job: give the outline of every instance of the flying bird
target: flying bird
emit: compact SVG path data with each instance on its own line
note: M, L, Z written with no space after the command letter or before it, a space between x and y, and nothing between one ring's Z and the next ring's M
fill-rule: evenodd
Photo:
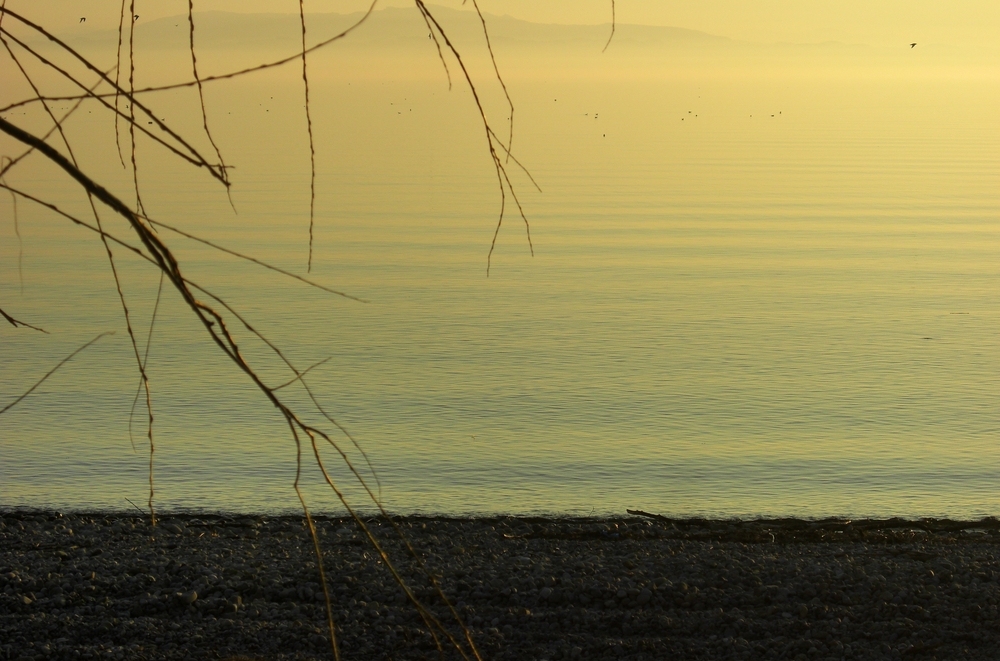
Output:
M915 42L910 44L912 50L912 48L913 48L918 44Z
M79 22L82 23L86 21L86 19L85 17L81 17Z

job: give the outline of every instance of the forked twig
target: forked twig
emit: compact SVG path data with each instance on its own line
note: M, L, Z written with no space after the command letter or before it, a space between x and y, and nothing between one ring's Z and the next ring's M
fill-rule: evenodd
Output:
M525 225L527 239L532 257L534 253L530 233L530 226L516 193L508 177L504 164L498 155L494 140L495 136L479 96L478 91L467 68L459 52L436 19L422 0L414 0L418 8L428 22L432 25L445 43L461 69L479 112L487 139L487 147L494 166L501 198L500 212L487 260L487 276L489 275L492 256L503 220L506 207L506 198L508 190L514 200ZM495 141L503 146L500 140Z
M493 67L495 76L503 91L508 104L510 114L508 119L509 133L508 141L505 148L508 162L511 156L513 134L514 106L503 78L500 73L492 47L485 18L481 11L477 0L472 0L473 6L481 24L491 62Z
M29 328L46 334L50 334L43 329L26 323L15 318L0 309L0 315L12 325L16 328L19 326Z

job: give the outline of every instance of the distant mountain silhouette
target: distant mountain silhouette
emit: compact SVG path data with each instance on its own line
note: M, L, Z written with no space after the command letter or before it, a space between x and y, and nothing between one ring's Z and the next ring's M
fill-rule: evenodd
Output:
M197 48L224 49L295 49L300 43L299 15L286 13L242 13L209 11L195 13L195 38ZM521 44L535 46L565 47L573 44L603 48L610 32L610 23L602 25L568 25L533 23L509 17L486 14L491 38L495 44ZM427 29L416 8L389 7L374 12L364 27L349 35L351 45L398 49L426 43ZM677 27L617 24L613 47L646 46L720 46L739 43L727 38ZM188 23L186 14L139 23L136 27L136 42L144 48L186 48L188 44ZM431 10L451 36L462 41L481 38L481 25L472 11L431 6ZM357 21L363 14L307 13L307 42L311 44L334 35ZM117 32L103 30L73 35L73 41L117 43Z

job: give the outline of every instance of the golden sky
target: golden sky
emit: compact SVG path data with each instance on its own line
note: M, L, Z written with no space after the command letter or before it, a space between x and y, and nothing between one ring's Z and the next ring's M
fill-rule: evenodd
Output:
M780 0L616 0L617 19L624 23L664 25L695 29L736 39L764 42L782 41L811 43L832 40L854 43L887 44L899 42L947 43L957 45L990 46L1000 33L1000 3L995 0L964 0L948 2L937 0ZM478 0L483 11L540 22L593 24L611 21L611 0ZM8 6L63 29L79 26L79 17L87 16L87 27L116 27L120 3L116 0L8 0ZM296 12L299 4L294 0L195 0L197 11L218 10L248 12ZM187 0L135 0L136 13L143 19L186 13ZM369 6L367 0L305 0L306 11L349 13ZM411 6L410 0L380 0L379 6ZM437 0L434 4L462 7L462 0Z

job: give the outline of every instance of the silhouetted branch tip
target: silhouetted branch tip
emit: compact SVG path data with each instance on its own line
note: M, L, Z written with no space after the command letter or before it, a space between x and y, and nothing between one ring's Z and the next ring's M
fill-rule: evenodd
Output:
M615 8L615 0L611 0L612 19L611 26L611 32L607 42L601 52L605 52L609 46L614 36L615 32L616 23Z
M107 331L100 334L74 351L58 363L52 368L32 386L26 391L9 404L0 410L0 415L5 413L27 397L60 368L72 359L78 354L92 345L102 338L109 335L113 335L115 331Z
M21 321L9 315L0 308L0 315L10 323L13 327L26 327L46 334L50 334L43 329Z

